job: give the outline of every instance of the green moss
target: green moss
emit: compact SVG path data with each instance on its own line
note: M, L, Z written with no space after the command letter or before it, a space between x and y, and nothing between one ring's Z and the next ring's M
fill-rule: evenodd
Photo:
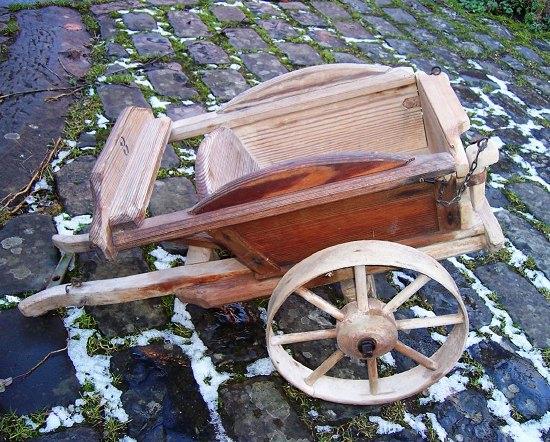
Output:
M87 329L93 329L97 328L97 322L93 316L87 313L84 313L84 314L77 318L74 322L74 323L78 328Z
M550 367L550 348L546 348L542 350L542 354L543 360L546 366L549 367Z
M90 356L99 355L112 355L115 351L128 347L125 345L117 345L112 343L111 340L105 337L98 332L96 332L88 339L86 347L87 352Z
M439 437L437 434L436 430L435 430L431 421L428 416L423 416L422 420L426 427L427 431L426 437L429 442L439 442Z
M174 312L174 308L175 296L173 295L162 296L161 301L162 305L167 317L171 318L173 316Z
M398 423L404 426L408 426L404 419L406 410L405 405L402 401L397 401L392 403L382 406L381 417L389 421Z
M5 29L0 30L0 35L2 35L8 37L14 36L19 31L19 27L17 22L14 18L10 18L6 24L4 28Z
M129 73L116 73L118 74L113 74L106 77L106 82L114 84L130 85L134 82L134 77Z
M104 423L103 432L103 441L108 442L115 442L119 441L124 434L126 429L126 424L117 420L112 418L108 418Z
M550 302L550 289L544 287L539 289L540 293L544 296L547 301Z
M115 36L114 38L114 42L124 47L133 47L133 43L130 35L126 32L122 31L118 31Z
M103 407L101 403L101 398L99 394L95 392L88 392L83 397L84 401L84 405L82 407L82 414L86 421L93 426L98 426L102 424L103 418Z
M0 416L0 439L17 442L37 437L40 435L38 428L44 425L47 416L46 412L41 411L29 415L28 418L37 426L36 430L32 428L27 424L27 420L23 416L19 416L13 412L6 413Z
M189 339L193 335L193 331L184 326L180 324L174 323L170 323L169 328L173 333L184 338Z
M95 19L92 14L87 13L82 15L82 20L86 28L91 34L95 36L99 36L100 32L100 28L99 24Z
M102 106L100 98L96 95L91 96L86 96L72 104L69 108L67 113L64 130L64 137L70 140L76 140L81 133L85 130L87 126L85 122L87 120L96 121L96 115L102 111Z
M469 365L468 382L468 387L472 389L483 391L481 387L480 381L485 373L483 366L479 362L475 360L466 352L464 352L461 358L460 362L462 362Z

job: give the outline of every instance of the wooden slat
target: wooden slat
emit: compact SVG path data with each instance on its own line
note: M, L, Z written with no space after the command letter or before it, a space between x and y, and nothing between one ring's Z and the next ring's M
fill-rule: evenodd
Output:
M153 188L170 132L171 121L167 116L148 121L142 127L135 145L129 145L130 159L122 176L114 176L113 179L118 181L117 189L114 197L110 204L109 223L111 227L136 227L143 221Z
M221 187L241 177L252 173L260 169L258 164L242 144L240 140L232 130L224 127L215 130L204 138L198 150L195 168L195 179L199 200L206 198L211 194L215 192Z
M365 96L379 92L410 85L415 83L415 77L410 68L401 68L393 68L384 75L368 76L352 82L340 83L315 90L310 93L297 96L291 96L270 102L259 104L250 108L224 113L209 113L174 122L171 135L170 141L176 141L210 132L221 126L232 128L248 125L277 116L319 107L327 106L331 104L361 96Z
M424 122L428 146L432 152L449 151L455 159L457 166L457 173L459 177L464 177L468 170L468 161L461 141L459 136L470 128L470 122L468 117L450 84L448 76L444 73L437 75L428 75L420 70L416 75L419 95L424 115Z
M91 241L111 256L115 253L111 237L111 230L109 225L110 207L111 203L115 197L120 179L127 167L131 158L130 149L134 149L138 140L144 124L154 118L152 112L148 109L127 107L120 115L116 122L104 147L95 164L91 174L91 185L94 201L94 215L90 231Z
M304 332L291 333L279 335L275 335L271 340L271 345L285 345L295 343L305 342L317 340L329 339L336 338L337 333L336 329L322 329L324 330L319 330Z
M402 166L414 158L397 155L364 153L360 152L321 155L321 156L305 157L277 164L248 174L232 181L218 189L215 193L200 201L193 209L193 213L202 213L273 196L281 195L355 177L365 176ZM234 164L230 161L226 161L226 167L232 169ZM219 150L224 146L218 146Z
M180 300L198 305L205 308L216 307L232 302L245 301L269 296L279 281L279 277L261 280L256 279L252 271L235 259L227 259L207 263L174 268L109 280L85 282L81 287L71 289L64 285L49 288L22 300L18 306L25 316L36 316L63 306L104 305L162 296L168 293L175 293ZM479 250L486 246L486 237L482 234L453 240L449 240L449 234L445 234L441 243L432 238L432 245L418 248L438 260ZM331 277L323 277L312 282L312 286L329 284L353 277L351 269L336 271ZM389 270L385 268L369 267L369 272L374 273Z
M428 153L422 117L422 111L419 106L408 108L403 105L404 100L418 96L416 84L412 84L382 90L367 96L363 95L301 111L292 109L253 124L233 128L244 144L262 167L299 157L349 151L397 153L397 154L418 155Z
M332 64L308 67L284 74L264 82L240 94L221 107L220 113L225 113L251 107L274 98L279 99L289 96L304 94L323 87L356 80L363 77L383 74L389 71L390 67L380 65L343 63L341 64Z

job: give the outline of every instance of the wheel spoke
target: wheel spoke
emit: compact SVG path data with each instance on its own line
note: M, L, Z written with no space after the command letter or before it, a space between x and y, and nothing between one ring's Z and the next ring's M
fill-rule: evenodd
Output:
M326 339L335 338L337 334L336 328L330 329L302 332L292 333L280 335L276 335L272 336L271 341L272 345L282 345L303 342Z
M340 321L344 319L344 314L335 306L322 298L311 291L303 287L296 289L295 292L307 301L322 310L336 319Z
M421 274L412 282L407 286L385 305L383 309L383 313L388 313L393 312L396 310L405 302L411 297L431 279L427 275Z
M305 383L310 386L314 384L318 379L324 375L340 361L344 357L344 353L340 350L336 350L335 352L324 361L305 379Z
M378 388L378 378L377 359L375 357L367 359L367 363L368 377L370 389L371 394L377 394Z
M448 314L450 315L445 315L430 317L416 318L397 320L396 323L398 330L406 330L422 328L436 327L450 325L459 324L465 322L461 314Z
M363 265L354 266L354 276L356 293L357 307L360 312L366 312L368 309L368 295L367 282L366 267Z
M400 353L408 357L419 364L429 369L433 370L437 370L438 366L436 362L417 351L399 341L397 341L395 345L394 349Z
M370 274L367 274L367 292L369 297L377 299L376 284L375 285L374 275Z

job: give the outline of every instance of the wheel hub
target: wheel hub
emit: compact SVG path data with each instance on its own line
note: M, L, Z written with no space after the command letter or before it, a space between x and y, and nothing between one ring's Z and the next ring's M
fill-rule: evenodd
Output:
M352 302L346 305L341 311L345 314L345 318L337 324L337 342L339 349L348 356L358 359L364 359L374 357L378 357L393 349L398 337L397 327L392 313L385 314L381 311L385 304L377 299L369 299L369 310L365 312L360 312L357 308L357 302Z

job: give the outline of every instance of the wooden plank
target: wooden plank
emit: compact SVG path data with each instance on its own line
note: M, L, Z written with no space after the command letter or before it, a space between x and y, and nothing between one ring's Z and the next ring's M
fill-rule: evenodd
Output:
M253 124L233 128L261 167L300 157L340 152L379 152L416 155L429 153L426 142L421 107L405 107L402 103L408 99L419 97L416 84L413 83L399 87L382 90L367 96L362 95L312 108L303 111L291 109Z
M232 228L227 227L222 229L209 232L212 237L224 248L231 251L239 261L255 272L256 276L262 278L271 277L275 275L280 275L282 271L281 268L267 257L256 250Z
M166 117L160 117L146 122L141 129L136 145L129 144L130 158L122 176L114 177L118 182L117 190L110 206L109 221L111 228L118 226L136 227L143 221L153 188L170 132L171 120Z
M232 302L244 301L269 296L279 281L279 277L261 280L255 278L252 271L235 259L223 260L174 268L109 280L85 282L79 287L66 288L66 284L46 289L21 301L18 307L25 316L37 316L54 309L66 306L103 305L162 296L168 293L174 293L184 302L192 303L206 308L219 306ZM434 243L419 249L438 260L479 250L486 246L486 237L481 235ZM352 271L349 269L335 272L331 277L323 277L312 282L313 285L322 285L352 278ZM376 273L389 269L369 267L369 272Z
M135 229L116 232L114 238L117 248L129 248L154 242L181 238L201 232L239 224L258 219L290 212L304 208L342 200L354 197L396 188L411 183L415 183L422 179L431 178L448 174L454 171L454 162L449 154L442 153L416 157L414 161L400 168L389 170L384 173L350 179L343 182L333 183L267 199L243 204L205 213L193 215L187 211L180 211L145 219L141 226Z
M469 165L461 140L460 135L469 129L470 125L469 119L452 88L447 75L443 73L436 75L428 75L420 70L416 75L419 94L424 115L425 128L428 145L433 152L449 151L456 160L458 178L466 175Z
M108 256L112 256L115 252L111 237L111 230L109 224L110 206L116 194L120 178L126 169L131 158L129 149L137 144L143 125L154 118L152 113L149 109L128 107L121 114L117 120L104 147L95 164L91 174L91 187L94 200L94 215L90 231L91 241L102 249Z
M415 78L410 69L401 67L392 69L383 75L365 77L352 82L328 86L300 96L291 96L261 104L245 109L224 113L209 113L177 121L173 123L170 141L176 141L204 134L222 126L234 128L250 124L277 116L323 106L361 96L365 96L379 92L410 85L415 83Z
M251 107L268 100L275 98L279 99L285 97L308 93L314 90L339 83L353 81L363 77L387 73L391 68L387 66L366 64L359 64L343 63L341 64L332 64L308 67L275 77L243 92L221 107L220 112L225 113Z
M202 213L273 196L281 195L355 177L365 176L402 166L414 158L396 155L354 152L352 153L340 153L300 158L271 166L232 180L198 203L193 209L192 213ZM233 169L233 162L228 159L225 168Z
M259 170L258 164L243 145L241 141L231 129L222 127L215 130L204 138L199 147L195 167L195 181L199 200L206 198L211 194L215 192L221 187L245 175L247 175Z
M233 229L256 251L267 257L280 266L291 265L320 250L337 244L356 240L369 239L400 241L419 236L428 236L440 231L436 205L433 194L433 185L428 183L416 183L389 190L322 204L274 216L265 216L256 220L235 225Z

